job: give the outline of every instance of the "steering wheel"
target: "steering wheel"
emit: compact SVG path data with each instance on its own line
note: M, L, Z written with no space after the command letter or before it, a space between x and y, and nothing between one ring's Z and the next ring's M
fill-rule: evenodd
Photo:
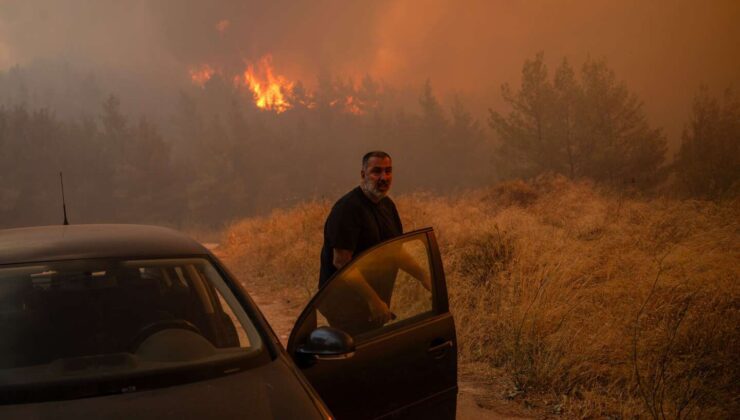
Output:
M129 348L134 351L148 338L158 332L169 329L183 329L202 335L201 330L194 324L186 320L180 319L166 319L152 322L139 329L131 343Z

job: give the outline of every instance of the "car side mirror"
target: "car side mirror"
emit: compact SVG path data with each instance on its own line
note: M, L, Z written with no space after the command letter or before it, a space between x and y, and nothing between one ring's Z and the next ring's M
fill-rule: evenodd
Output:
M322 326L312 331L305 343L297 347L296 353L301 356L318 360L331 360L344 359L354 356L355 344L352 336L341 330L333 327Z

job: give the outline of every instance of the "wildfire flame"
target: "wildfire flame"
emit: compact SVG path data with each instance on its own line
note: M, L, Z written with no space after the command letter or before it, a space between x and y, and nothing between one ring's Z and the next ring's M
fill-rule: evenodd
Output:
M258 62L256 68L252 64L248 64L247 68L241 76L237 76L235 83L248 86L252 93L257 107L264 110L271 110L279 113L283 112L292 107L286 96L292 90L294 83L288 80L281 75L275 75L272 66L272 59L270 54L261 58Z
M189 73L192 82L202 87L212 78L215 73L215 69L205 63L197 68L192 68Z
M255 63L247 63L246 69L240 74L234 76L233 81L236 86L248 89L257 107L262 110L282 113L294 107L312 109L316 109L318 105L315 96L304 88L300 83L296 84L274 70L271 55L265 55ZM361 99L355 95L350 94L344 97L338 97L325 104L346 113L356 115L363 115L368 108L372 108L378 105ZM193 83L202 87L217 73L222 74L222 68L217 70L212 66L205 64L190 70L190 76ZM350 81L349 91L358 92L359 88Z
M364 115L365 111L362 109L366 106L362 101L355 97L350 95L344 98L339 98L332 100L329 104L329 106L335 108L340 107L344 112L356 115Z
M361 102L356 99L352 96L348 96L345 100L344 108L348 112L355 115L360 115L364 114L364 113L361 107Z

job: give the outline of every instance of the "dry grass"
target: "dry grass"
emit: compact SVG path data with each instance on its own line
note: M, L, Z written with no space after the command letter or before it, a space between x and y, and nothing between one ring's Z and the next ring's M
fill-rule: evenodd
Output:
M230 266L242 280L287 296L292 299L300 299L307 301L313 294L318 283L320 250L323 238L323 223L329 208L329 203L308 202L287 210L276 210L266 217L245 219L233 225L227 230L221 251L225 253L231 262Z
M739 414L740 318L740 200L722 203L630 198L601 190L588 183L575 183L555 177L529 183L512 182L454 197L414 194L396 198L406 230L434 225L444 258L452 308L458 328L461 362L490 367L490 372L506 372L513 389L505 392L510 398L527 398L569 417L730 418ZM323 221L330 203L307 203L286 211L277 211L265 218L244 220L229 229L225 247L243 279L306 299L316 287Z

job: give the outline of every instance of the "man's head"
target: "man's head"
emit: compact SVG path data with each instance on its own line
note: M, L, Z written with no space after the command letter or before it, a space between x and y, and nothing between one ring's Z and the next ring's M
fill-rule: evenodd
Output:
M366 195L374 201L377 202L387 195L392 183L392 162L391 158L386 152L380 151L372 151L365 154L362 159L361 182L361 186Z

